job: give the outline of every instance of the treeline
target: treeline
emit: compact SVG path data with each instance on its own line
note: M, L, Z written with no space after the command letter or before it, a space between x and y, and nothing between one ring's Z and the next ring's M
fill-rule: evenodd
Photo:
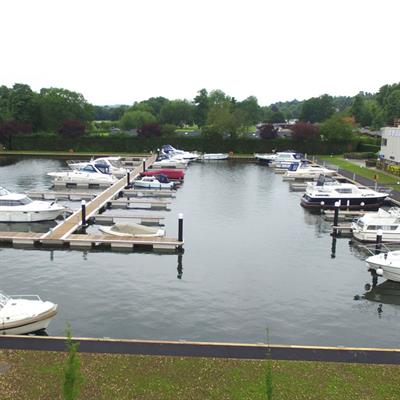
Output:
M275 138L277 134L275 123L285 123L292 119L300 120L293 129L293 138L297 140L311 139L316 140L350 139L359 126L374 129L393 124L400 116L400 84L384 85L374 94L361 92L353 97L332 97L327 94L302 101L279 102L268 106L261 106L256 97L250 96L240 101L220 90L209 91L200 89L192 100L179 99L171 100L164 97L153 97L130 105L108 106L94 106L88 103L82 94L61 88L43 88L37 94L27 85L18 83L9 88L5 86L0 86L0 141L3 143L13 135L21 133L26 134L38 132L56 133L66 136L77 136L87 133L118 131L135 131L139 136L146 137L173 136L178 128L194 127L206 138L214 137L229 138L245 138L249 132L254 132L255 126L261 123L260 134L262 138L268 139Z

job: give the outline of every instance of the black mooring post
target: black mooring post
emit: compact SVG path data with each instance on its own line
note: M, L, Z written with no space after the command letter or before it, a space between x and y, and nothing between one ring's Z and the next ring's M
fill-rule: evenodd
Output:
M383 235L382 230L379 229L377 232L376 239L375 250L375 254L379 254L381 250L382 237Z
M85 233L86 229L86 201L84 200L82 200L81 205L81 209L82 229L82 233Z
M125 186L129 187L130 183L130 172L128 169L126 177L127 179L127 185Z
M182 242L183 240L183 215L181 212L178 216L178 241Z
M146 159L143 159L143 173L146 172Z
M338 202L335 203L334 213L334 217L333 226L334 226L333 233L334 236L337 236L338 230L337 228L339 219L339 215L340 203Z

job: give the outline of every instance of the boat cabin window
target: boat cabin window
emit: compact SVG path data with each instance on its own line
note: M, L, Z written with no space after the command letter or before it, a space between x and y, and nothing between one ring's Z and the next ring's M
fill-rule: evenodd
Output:
M160 183L169 183L169 181L166 175L160 174L156 175L155 176Z
M376 230L389 231L393 231L397 229L397 226L395 225L369 225L367 228L367 230L376 231Z
M335 192L342 193L352 193L352 189L350 188L339 188L335 189L337 191Z
M6 189L2 187L0 187L0 196L2 196L10 194L10 192Z
M85 172L93 173L97 172L95 168L91 165L88 165L81 170Z
M290 171L296 171L298 169L299 165L298 163L294 163L290 164L290 165L288 169Z
M95 164L96 168L102 173L104 174L108 174L109 172L109 168L107 164L99 163L100 164Z
M6 207L15 206L19 206L31 203L33 201L27 197L19 200L0 200L0 206Z

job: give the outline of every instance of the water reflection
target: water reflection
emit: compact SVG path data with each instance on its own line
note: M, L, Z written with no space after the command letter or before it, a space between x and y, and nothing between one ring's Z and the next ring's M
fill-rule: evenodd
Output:
M177 270L178 274L177 277L178 279L182 279L183 273L183 254L179 254L177 258Z
M376 276L372 278L373 280L372 285L368 284L365 287L366 291L364 294L364 298L368 300L385 304L389 304L400 305L400 283L388 280L385 281L377 285L374 281L377 279Z
M41 233L45 233L49 231L49 229L53 228L58 224L54 221L43 221L45 222L23 223L0 223L0 231L5 232L28 232Z

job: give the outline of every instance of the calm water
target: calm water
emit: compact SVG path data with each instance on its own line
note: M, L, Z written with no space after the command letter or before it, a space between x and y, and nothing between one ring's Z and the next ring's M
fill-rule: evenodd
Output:
M187 172L185 182L173 201L169 212L153 212L165 215L167 235L177 236L177 214L183 212L185 216L185 252L183 256L142 253L87 252L63 250L23 250L1 247L1 289L10 294L36 294L59 304L59 312L48 329L49 335L62 335L68 321L75 336L217 341L263 342L268 327L271 343L399 347L400 305L386 304L384 296L376 299L384 303L382 315L378 315L377 302L366 300L354 301L354 295L364 293L364 285L371 281L361 255L349 246L349 239L339 239L336 244L336 258L331 258L332 239L330 235L330 224L302 209L299 204L301 193L290 192L287 183L264 166L246 163L222 162L191 165ZM0 184L20 192L49 187L50 181L44 173L63 168L63 162L48 160L25 160L0 168ZM397 289L400 296L400 285L391 290L391 298L397 299ZM48 229L40 224L33 229Z

